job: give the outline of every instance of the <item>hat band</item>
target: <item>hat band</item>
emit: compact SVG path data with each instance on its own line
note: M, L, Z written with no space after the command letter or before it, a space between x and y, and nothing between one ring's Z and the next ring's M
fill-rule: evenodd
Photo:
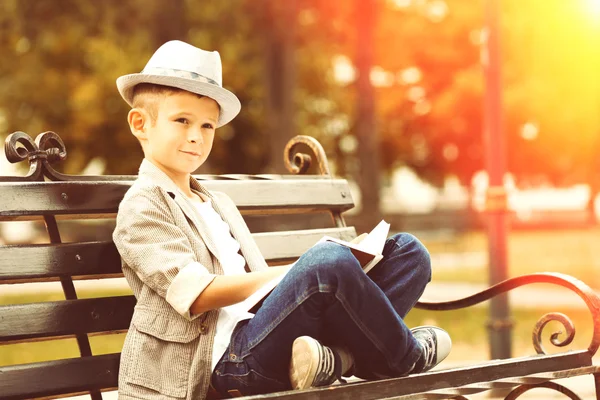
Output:
M152 67L150 68L146 68L140 73L145 74L158 75L163 76L176 77L195 80L200 82L209 83L221 87L217 82L209 78L191 71L187 71L167 68L159 67Z

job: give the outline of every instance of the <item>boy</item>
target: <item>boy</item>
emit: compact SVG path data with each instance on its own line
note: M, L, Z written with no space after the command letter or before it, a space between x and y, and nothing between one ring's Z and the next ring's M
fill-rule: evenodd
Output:
M402 319L419 298L431 276L429 254L416 238L407 234L395 235L386 242L381 263L367 277L349 249L332 243L319 244L307 251L293 266L268 268L236 206L225 194L208 191L190 175L205 161L211 150L215 129L229 122L239 113L241 106L236 96L222 88L220 58L218 52L207 52L180 41L171 41L158 48L141 73L122 76L116 81L119 92L131 108L127 118L131 131L141 144L144 154L138 177L120 204L113 238L122 258L124 275L138 300L122 352L119 379L120 399L204 398L210 395L226 397L329 385L344 375L375 379L427 371L446 357L452 344L444 330L433 327L407 328ZM228 307L245 299L265 283L286 272L287 274L254 315Z

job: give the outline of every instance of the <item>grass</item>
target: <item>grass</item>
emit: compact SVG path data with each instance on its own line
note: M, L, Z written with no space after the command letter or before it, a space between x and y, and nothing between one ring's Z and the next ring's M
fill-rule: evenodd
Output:
M600 288L600 258L595 249L600 240L600 228L559 231L518 231L510 232L507 242L508 277L513 277L538 272L562 272L578 278L594 288ZM471 231L454 235L445 239L423 237L422 241L430 251L433 257L434 280L453 282L488 283L487 259L488 249L488 242L484 231ZM435 265L436 255L449 254L469 254L478 253L482 255L483 260L480 264L467 266L457 264L453 267Z
M75 339L60 339L47 341L2 345L0 355L0 365L11 365L18 364L78 357L79 353ZM90 337L90 346L94 355L106 354L120 352L125 338L125 334L109 334L111 335L95 336Z
M453 340L453 351L449 357L449 361L458 363L475 360L485 360L489 358L488 331L486 323L489 319L489 311L487 307L471 307L467 309L440 312L421 310L412 310L405 320L408 326L431 325L439 326L448 331ZM579 309L575 310L561 309L573 322L577 333L572 343L566 347L558 348L552 345L548 339L552 333L559 331L565 332L563 326L557 322L552 322L547 325L542 333L542 343L547 353L553 353L577 349L587 349L591 341L593 330L591 314L586 310ZM556 312L556 309L538 310L512 308L511 313L511 319L515 322L512 332L513 356L524 356L536 354L532 342L532 332L537 321L548 312Z
M78 357L79 353L75 338L64 339L0 345L0 365L10 365L67 358ZM120 352L125 338L125 334L107 334L107 335L90 336L90 346L94 355L106 354ZM64 295L59 291L21 295L0 295L0 305L31 303L64 300ZM105 290L90 290L83 289L78 291L78 298L90 298L131 294L130 291L103 289Z

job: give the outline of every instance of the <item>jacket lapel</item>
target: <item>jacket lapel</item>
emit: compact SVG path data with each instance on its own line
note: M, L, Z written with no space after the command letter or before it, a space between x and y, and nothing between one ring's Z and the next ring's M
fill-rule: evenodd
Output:
M190 177L190 188L211 199L212 205L215 210L228 225L232 235L240 245L240 249L250 269L254 271L263 270L268 267L239 211L231 199L224 194L211 193L194 178ZM146 179L166 190L170 196L196 228L209 251L218 258L217 247L209 234L209 228L203 219L199 218L194 205L165 173L149 161L144 158L139 170L139 176Z
M172 180L162 171L148 160L144 159L139 170L139 176L149 179L154 183L166 190L185 215L192 223L199 233L209 250L213 255L217 256L217 248L215 244L208 233L209 229L205 222L199 218L192 201L188 199ZM190 183L192 189L199 191L212 199L213 196L191 176Z

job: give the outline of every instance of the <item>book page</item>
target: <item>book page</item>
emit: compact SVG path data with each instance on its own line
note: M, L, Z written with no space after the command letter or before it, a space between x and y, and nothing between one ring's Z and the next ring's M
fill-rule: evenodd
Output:
M389 233L390 224L383 220L356 246L362 250L374 254L381 254L382 252Z
M324 236L316 243L320 243L326 241L334 242L349 248L353 250L354 251L360 252L365 254L373 256L375 254L371 252L366 249L361 249L357 244L349 242L345 240L329 236Z
M357 259L365 271L366 273L372 268L383 258L381 254L388 236L390 226L391 225L382 220L361 242L357 244L328 236L324 236L318 243L325 241L330 241L340 244L349 248Z

